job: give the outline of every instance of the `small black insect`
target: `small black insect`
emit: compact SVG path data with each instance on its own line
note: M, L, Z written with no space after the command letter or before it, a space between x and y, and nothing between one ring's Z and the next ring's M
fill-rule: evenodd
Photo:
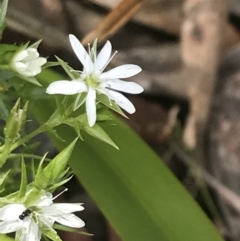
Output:
M31 210L27 209L20 215L19 214L19 219L22 220L24 220L24 218L30 216L30 214L33 212Z

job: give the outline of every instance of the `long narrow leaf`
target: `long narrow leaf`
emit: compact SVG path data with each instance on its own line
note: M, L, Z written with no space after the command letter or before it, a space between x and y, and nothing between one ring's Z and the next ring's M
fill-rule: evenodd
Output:
M77 178L78 178L124 241L144 241L148 240L155 241L222 241L221 237L198 205L179 182L172 174L165 165L147 145L127 126L115 117L116 126L110 126L104 125L103 127L113 140L119 147L119 151L104 143L85 134L83 137L85 141L78 141L72 154L70 161L70 165ZM40 122L44 122L51 114L54 110L54 105L50 99L45 102L35 102L32 106L32 111ZM64 143L52 136L52 138L58 149L62 149L75 138L75 133L65 125L58 128L59 134L67 141ZM46 85L49 79L59 77L50 72L46 72L40 76L41 82Z

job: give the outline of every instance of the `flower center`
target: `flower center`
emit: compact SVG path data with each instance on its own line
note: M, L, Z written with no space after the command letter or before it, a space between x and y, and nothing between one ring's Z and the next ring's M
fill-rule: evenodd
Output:
M95 76L91 75L89 76L87 76L85 80L88 86L95 88L99 85L100 82Z

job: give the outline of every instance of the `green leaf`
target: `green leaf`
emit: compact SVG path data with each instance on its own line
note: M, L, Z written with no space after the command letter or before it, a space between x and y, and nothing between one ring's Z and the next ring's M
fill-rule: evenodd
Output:
M38 86L41 86L41 84L39 83L35 77L29 77L21 75L18 75L19 78L24 80L25 81L26 81Z
M22 161L22 166L21 177L21 181L20 188L18 194L18 198L20 199L24 197L26 193L27 188L27 184L28 180L27 177L26 166L23 158Z
M69 163L76 176L91 196L113 227L124 241L144 241L148 240L155 241L224 241L208 218L182 185L173 175L158 157L128 126L118 119L113 117L116 126L102 125L105 131L110 135L119 147L120 151L110 147L104 143L87 135L83 135L85 142L77 142ZM32 111L39 122L44 123L54 110L52 103L49 100L45 102L32 102ZM59 150L62 150L72 139L75 134L73 130L65 125L60 125L58 129L59 134L66 140L66 144L53 137L52 138ZM60 78L59 76L50 71L46 71L39 76L40 80L45 84L49 81Z
M87 125L84 128L85 131L90 135L112 146L118 150L119 150L118 146L114 143L108 134L97 124L96 124L92 127L91 127Z
M2 35L5 28L6 20L5 18L6 16L8 5L8 0L4 0L0 9L0 40L2 37Z

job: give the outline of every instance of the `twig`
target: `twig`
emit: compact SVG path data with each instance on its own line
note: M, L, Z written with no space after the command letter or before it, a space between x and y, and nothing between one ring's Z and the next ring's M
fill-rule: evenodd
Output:
M203 178L209 186L213 188L228 204L238 212L240 213L240 197L224 185L217 180L217 179L210 175L207 171L203 169L193 161L193 159L184 152L177 144L172 141L169 142L170 147L177 155L188 167L193 168L194 174L198 175L199 178ZM196 171L194 171L194 170L198 170Z

